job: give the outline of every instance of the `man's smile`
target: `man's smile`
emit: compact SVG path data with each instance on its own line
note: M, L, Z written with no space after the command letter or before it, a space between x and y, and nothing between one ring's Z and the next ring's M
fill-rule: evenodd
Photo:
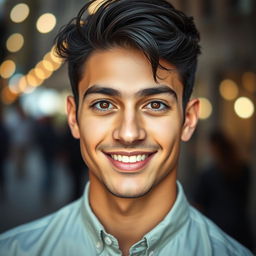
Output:
M141 170L147 165L154 155L155 155L156 151L152 152L148 152L138 151L136 152L107 152L109 153L104 152L105 155L114 167L116 167L119 171L124 172L137 172Z

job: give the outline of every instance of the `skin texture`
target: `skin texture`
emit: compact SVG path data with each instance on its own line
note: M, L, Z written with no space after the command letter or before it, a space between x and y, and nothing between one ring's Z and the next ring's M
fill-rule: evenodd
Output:
M89 198L92 209L109 233L118 238L120 248L124 255L128 255L130 246L136 242L161 221L171 208L176 198L176 176L180 145L180 140L187 141L191 136L197 123L199 103L196 99L190 100L184 113L182 106L183 85L180 81L178 73L174 66L162 59L160 63L173 71L168 71L159 69L157 74L160 78L156 83L153 77L150 63L140 51L133 49L113 48L108 50L94 52L85 63L83 76L79 84L79 99L78 114L76 120L76 107L72 96L68 97L67 104L68 120L73 136L80 139L82 155L89 169L90 183L90 191ZM111 153L127 155L127 154L150 153L150 157L145 164L129 169L115 165L110 158ZM161 92L156 94L150 94L148 89L164 88ZM127 168L130 164L124 164Z

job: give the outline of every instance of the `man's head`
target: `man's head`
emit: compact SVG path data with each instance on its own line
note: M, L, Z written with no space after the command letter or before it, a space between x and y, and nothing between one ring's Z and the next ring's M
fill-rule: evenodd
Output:
M159 59L163 59L174 65L178 70L184 88L183 95L183 107L185 107L191 95L193 88L198 56L200 52L199 39L199 34L195 27L192 18L186 16L181 12L177 10L169 3L163 0L103 0L101 1L90 1L82 8L77 16L66 26L62 30L57 38L57 53L68 62L69 76L76 104L78 105L79 98L78 91L78 84L82 77L83 66L90 55L97 50L105 50L116 46L125 47L131 47L139 50L143 52L150 62L152 69L152 74L155 80L158 78L156 72L158 67L167 69L159 63ZM95 13L90 14L88 10L91 5L99 2Z
M199 38L191 19L176 10L167 2L160 0L118 0L104 2L95 13L82 20L82 16L89 3L81 10L75 24L71 23L64 28L57 39L57 48L62 57L67 59L69 67L69 74L75 98L68 97L68 121L74 137L79 138L80 142L82 155L89 168L91 184L99 189L103 187L113 194L119 197L139 197L145 195L160 183L169 186L167 180L175 182L180 143L181 139L185 141L191 137L197 123L198 105L198 100L189 100L192 89L199 50L198 42Z

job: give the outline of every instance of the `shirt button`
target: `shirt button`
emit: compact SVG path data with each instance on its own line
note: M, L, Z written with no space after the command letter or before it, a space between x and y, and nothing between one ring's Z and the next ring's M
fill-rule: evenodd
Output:
M100 241L99 240L96 244L96 248L99 249L101 249L102 245Z
M106 236L104 239L104 240L107 245L111 245L112 243L112 241L110 237Z
M153 256L154 254L154 252L152 250L149 254L149 256Z

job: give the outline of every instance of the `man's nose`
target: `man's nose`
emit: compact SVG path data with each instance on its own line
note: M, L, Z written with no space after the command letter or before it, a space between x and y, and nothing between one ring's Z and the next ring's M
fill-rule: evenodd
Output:
M139 114L132 110L126 110L119 119L117 126L114 131L113 134L113 138L123 144L129 145L144 140L146 137L146 132Z

